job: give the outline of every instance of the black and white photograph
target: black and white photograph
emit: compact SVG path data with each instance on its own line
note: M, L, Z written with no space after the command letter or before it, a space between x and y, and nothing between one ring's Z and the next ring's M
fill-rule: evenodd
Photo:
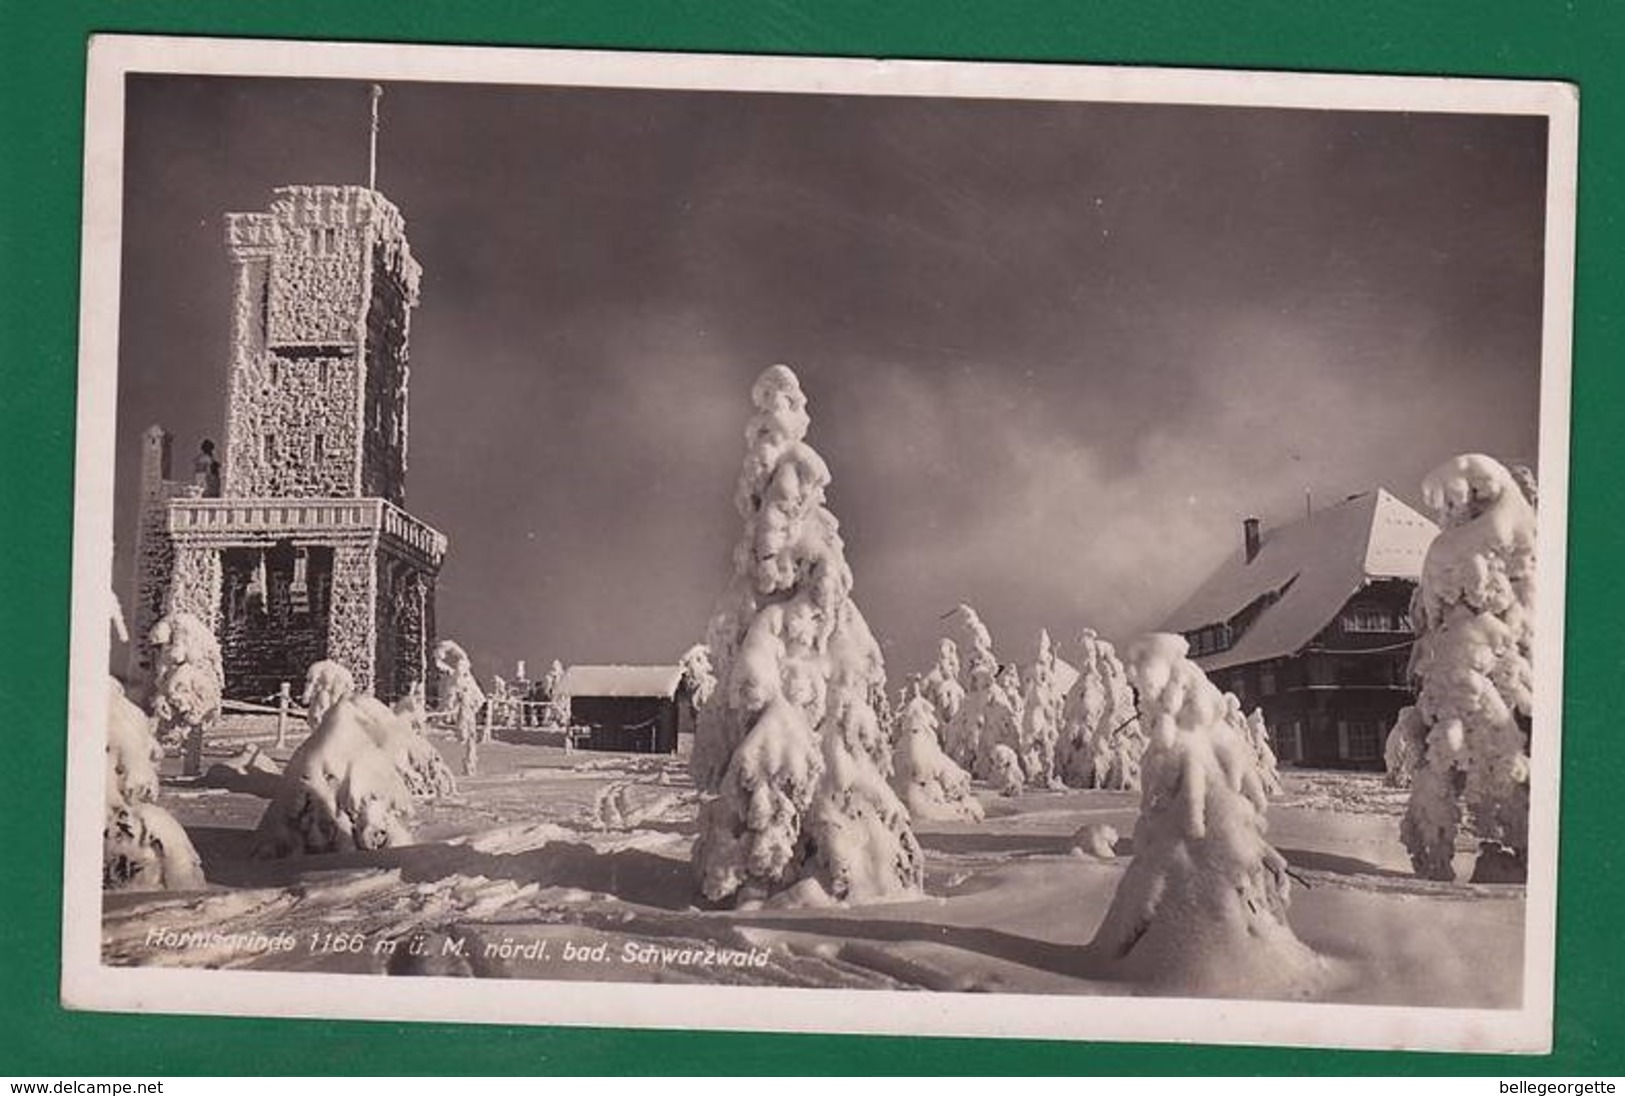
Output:
M63 993L69 1007L247 1014L1537 1052L1551 1045L1576 99L1564 84L1299 74L103 37L90 46Z

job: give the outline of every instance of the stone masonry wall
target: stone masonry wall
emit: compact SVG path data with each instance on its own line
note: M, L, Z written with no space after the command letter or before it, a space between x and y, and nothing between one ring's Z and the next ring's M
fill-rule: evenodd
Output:
M383 497L400 505L405 495L407 315L417 300L419 269L407 246L401 213L379 193L359 187L287 187L278 189L268 212L228 215L227 240L235 271L231 340L224 494L228 497Z
M429 601L433 579L410 561L380 552L378 577L377 630L375 693L382 699L393 701L406 693L413 684L421 682L427 687L431 676L429 662L433 640Z
M350 669L361 691L371 691L375 683L375 637L377 594L377 549L371 544L345 544L337 547L334 552L327 656Z
M221 615L222 573L219 550L211 547L182 544L175 547L166 608L166 613L186 612L209 626L218 637Z
M408 432L407 405L409 368L408 341L410 313L407 288L396 271L389 269L381 252L375 259L372 280L372 298L367 317L366 380L363 428L362 494L385 498L398 506L404 506Z

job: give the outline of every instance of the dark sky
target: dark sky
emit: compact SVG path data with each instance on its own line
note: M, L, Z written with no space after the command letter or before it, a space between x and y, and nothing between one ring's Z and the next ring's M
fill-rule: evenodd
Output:
M1302 515L1306 487L1323 504L1380 484L1413 501L1421 475L1454 452L1481 451L1532 463L1537 448L1545 119L1197 107L397 84L384 97L378 185L402 210L425 277L412 331L410 508L452 537L439 595L439 630L470 647L483 674L528 661L670 661L699 636L726 579L738 522L731 505L753 376L781 360L801 375L857 584L855 592L897 675L924 667L944 613L962 599L978 605L1004 657L1030 660L1040 625L1068 643L1084 625L1121 639L1155 624L1240 542L1240 518L1255 512L1269 525ZM264 208L277 184L366 182L367 86L356 82L132 77L128 94L118 456L119 577L127 584L140 430L162 421L184 466L202 435L222 437L229 287L222 214Z

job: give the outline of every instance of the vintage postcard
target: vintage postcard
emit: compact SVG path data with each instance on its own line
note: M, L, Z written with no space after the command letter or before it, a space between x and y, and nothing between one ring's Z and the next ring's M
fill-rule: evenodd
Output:
M90 45L63 994L70 1008L303 1016L1539 1052L1551 1045L1577 98L1564 84L1422 78L105 37Z

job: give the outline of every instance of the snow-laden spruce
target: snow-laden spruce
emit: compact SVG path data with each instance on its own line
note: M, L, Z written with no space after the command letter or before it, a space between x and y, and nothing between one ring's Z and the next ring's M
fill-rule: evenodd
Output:
M1027 783L1038 788L1056 789L1063 786L1057 769L1056 756L1062 721L1065 697L1060 681L1059 663L1047 630L1041 630L1036 659L1029 673L1022 709L1021 746L1020 757Z
M268 858L375 849L410 844L413 807L409 776L425 794L435 794L451 779L436 751L404 718L373 697L357 693L349 670L334 661L321 661L310 667L304 696L312 732L287 762L277 794L263 814L254 836L253 855ZM432 762L423 751L435 754Z
M1481 844L1475 880L1522 880L1526 875L1536 522L1527 494L1507 469L1487 456L1458 455L1432 472L1423 482L1424 498L1439 516L1441 531L1429 548L1413 603L1413 619L1418 630L1410 670L1420 684L1416 705L1402 710L1385 749L1391 765L1410 773L1411 797L1400 833L1419 876L1451 880L1457 835L1463 821Z
M433 661L439 674L439 704L452 715L457 737L463 748L462 775L471 777L477 773L480 736L479 715L487 699L473 672L471 659L460 645L448 638L437 642L433 652Z
M103 879L104 888L122 890L188 890L206 886L198 854L182 826L156 802L159 786L157 762L163 755L144 712L126 697L118 682L110 679L108 727L105 750L106 766Z
M1079 638L1078 678L1064 703L1058 765L1063 781L1071 787L1134 791L1139 789L1141 759L1146 745L1126 671L1112 644L1086 628Z
M1226 718L1248 745L1253 755L1261 787L1267 795L1279 795L1283 790L1279 773L1277 758L1269 742L1267 726L1261 709L1255 709L1249 713L1244 712L1241 701L1232 694L1226 693L1227 711Z
M174 612L160 619L152 630L149 639L155 650L154 679L154 705L161 745L182 747L184 775L201 775L202 746L207 729L219 718L224 682L220 646L210 627L187 612Z
M951 639L944 637L939 640L938 656L936 662L920 681L920 692L933 707L937 726L943 731L956 718L965 700L966 692L960 681L961 668L957 645Z
M987 780L999 779L1005 763L998 755L1001 746L1017 759L1018 767L1023 751L1023 694L1018 669L1011 663L1000 666L991 687L983 694L983 712L979 738L976 745L974 775Z
M693 865L700 889L711 901L857 902L918 894L922 884L922 856L905 808L883 777L889 745L872 706L885 690L885 671L878 646L851 596L853 581L835 519L824 504L830 474L822 457L804 441L810 421L800 383L788 366L765 369L752 388L753 413L746 430L747 448L734 499L744 527L733 556L734 574L709 627L707 638L719 687L699 713L691 771L704 796Z
M952 613L964 632L966 653L962 658L956 649L954 665L964 673L958 703L943 725L943 744L945 751L959 766L978 775L986 768L986 761L979 767L977 758L990 708L994 702L994 692L1002 692L997 683L999 664L993 649L991 634L972 607L962 603Z
M917 690L904 702L893 747L893 766L892 785L902 799L914 821L977 821L984 816L984 808L971 792L971 776L953 762L940 748L938 737L939 727L935 705Z
M1228 701L1188 657L1184 638L1158 633L1135 643L1128 653L1128 670L1149 740L1143 763L1142 806L1133 837L1134 855L1092 944L1108 968L1124 978L1195 995L1289 996L1314 992L1325 976L1324 963L1296 937L1288 922L1289 881L1285 859L1265 839L1267 802L1251 746L1227 717Z
M715 690L717 682L709 649L703 642L692 646L684 653L679 662L688 691L696 710L703 708L709 701Z

